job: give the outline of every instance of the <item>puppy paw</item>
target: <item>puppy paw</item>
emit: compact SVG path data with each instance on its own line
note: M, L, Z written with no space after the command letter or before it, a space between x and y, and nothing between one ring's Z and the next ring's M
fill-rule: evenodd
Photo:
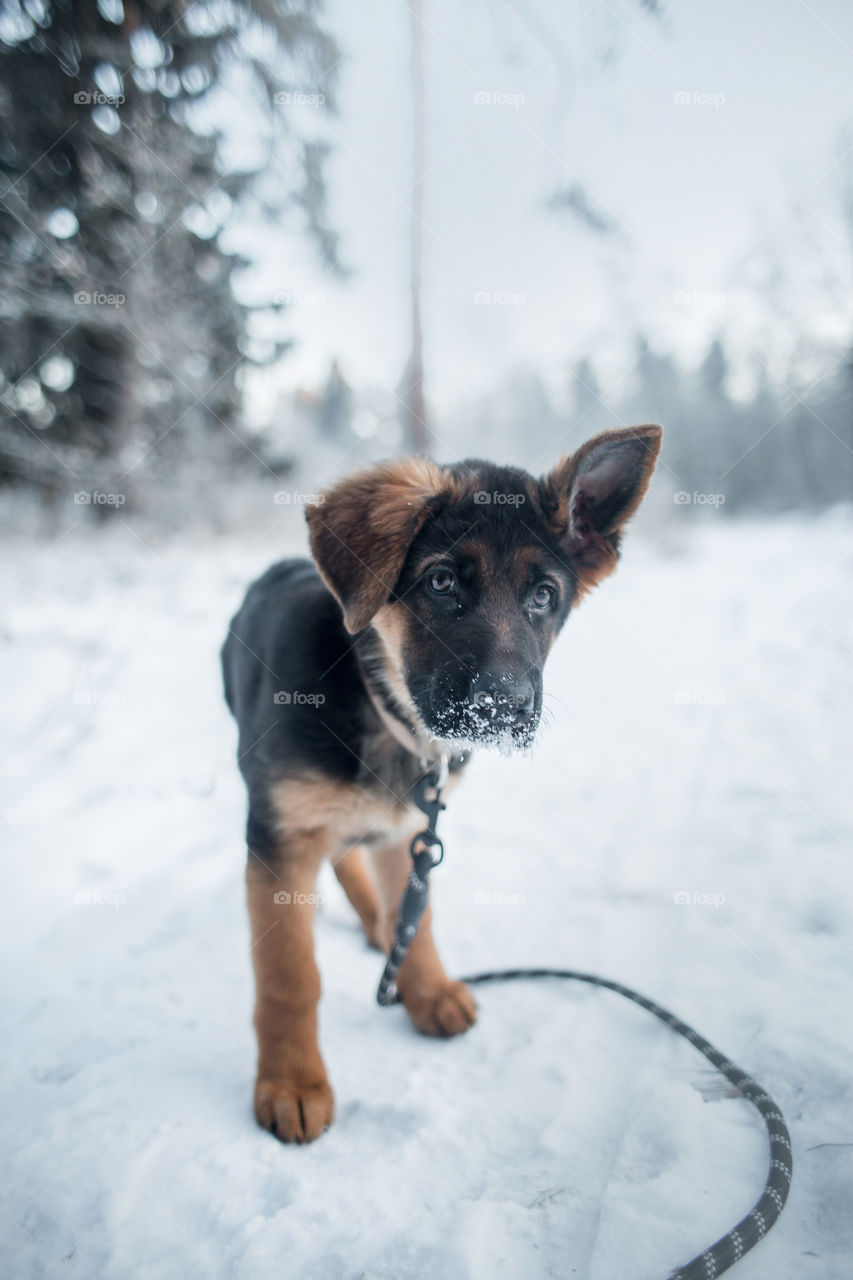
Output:
M300 1144L314 1141L331 1125L334 1113L334 1096L327 1080L323 1078L308 1082L282 1079L256 1081L254 1095L254 1111L258 1124L283 1142Z
M463 982L448 981L437 989L426 993L420 992L403 993L402 998L404 1006L416 1028L424 1034L447 1038L465 1032L475 1023L477 1016L477 1006L469 989Z

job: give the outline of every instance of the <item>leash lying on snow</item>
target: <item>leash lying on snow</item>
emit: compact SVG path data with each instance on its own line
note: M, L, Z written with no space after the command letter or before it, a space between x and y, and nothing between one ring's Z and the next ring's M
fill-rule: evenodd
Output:
M777 1105L762 1087L686 1023L650 999L614 981L577 971L541 968L485 972L461 979L469 984L550 977L570 979L614 991L642 1007L688 1041L761 1113L771 1144L769 1167L762 1195L749 1213L733 1228L702 1253L670 1274L668 1280L712 1280L731 1267L764 1237L780 1216L789 1192L793 1165L789 1131ZM429 874L443 859L445 848L434 827L444 806L440 798L448 775L448 758L444 756L417 781L412 796L427 818L427 828L414 836L409 849L413 864L397 916L394 939L376 997L380 1005L387 1007L400 1001L395 981L427 904Z

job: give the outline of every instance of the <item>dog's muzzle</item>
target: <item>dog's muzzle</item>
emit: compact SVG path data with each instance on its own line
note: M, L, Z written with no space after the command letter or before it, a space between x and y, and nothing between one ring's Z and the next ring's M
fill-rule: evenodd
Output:
M429 729L439 737L451 740L463 740L484 745L496 743L520 749L530 744L538 725L541 707L541 691L529 676L491 670L483 670L467 680L465 690L451 690L436 681L422 714Z

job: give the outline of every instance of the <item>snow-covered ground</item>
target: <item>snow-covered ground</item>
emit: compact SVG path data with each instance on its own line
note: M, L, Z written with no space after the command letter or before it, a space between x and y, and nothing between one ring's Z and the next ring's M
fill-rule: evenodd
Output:
M331 875L316 932L324 987L320 1033L339 1107L335 1127L311 1148L284 1148L254 1126L249 1106L254 1054L242 852L243 796L233 758L235 733L220 697L216 649L248 578L302 540L297 528L256 541L185 536L163 543L119 525L106 533L73 528L56 541L6 537L0 576L6 607L0 646L5 671L2 1112L3 1273L15 1277L378 1280L569 1276L585 1280L659 1280L736 1221L759 1194L767 1161L762 1123L746 1102L726 1096L704 1061L643 1012L606 993L542 982L480 991L481 1021L468 1036L444 1044L417 1036L400 1010L380 1010L373 999L382 961L367 949ZM762 1082L785 1110L795 1140L795 1187L780 1224L734 1274L778 1280L835 1280L853 1267L853 1034L850 762L853 528L844 518L694 527L682 510L665 538L629 536L622 570L572 617L550 662L549 721L531 758L480 757L443 819L449 856L434 880L438 940L454 973L522 964L584 967L628 982L677 1011Z

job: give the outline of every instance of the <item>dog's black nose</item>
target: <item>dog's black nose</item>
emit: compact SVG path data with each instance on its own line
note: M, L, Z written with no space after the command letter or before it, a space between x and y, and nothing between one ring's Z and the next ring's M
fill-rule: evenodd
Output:
M534 709L535 701L535 689L533 684L528 678L486 670L480 673L473 681L471 694L472 700L485 714L501 720L519 720L530 716Z

